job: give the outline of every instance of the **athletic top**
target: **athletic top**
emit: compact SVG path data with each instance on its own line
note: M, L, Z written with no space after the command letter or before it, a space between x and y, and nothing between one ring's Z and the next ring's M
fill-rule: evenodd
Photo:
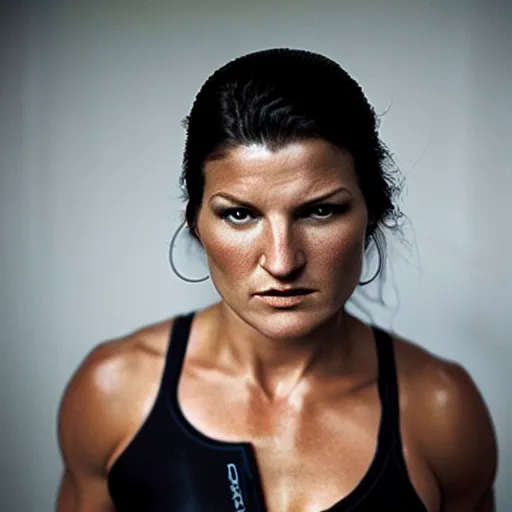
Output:
M159 392L150 413L129 444L114 463L108 475L108 489L118 512L267 512L253 446L247 442L227 442L211 439L194 428L183 415L177 399L177 389L194 312L177 316L174 323ZM398 391L393 347L390 335L374 326L378 360L378 389L381 405L381 415L376 452L368 470L360 482L352 492L324 512L379 512L389 510L395 512L428 512L409 479L403 455L400 437Z

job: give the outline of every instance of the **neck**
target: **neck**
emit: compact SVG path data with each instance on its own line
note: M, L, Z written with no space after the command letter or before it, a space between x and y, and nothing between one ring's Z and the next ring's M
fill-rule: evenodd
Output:
M217 354L227 366L240 375L244 375L249 386L259 388L270 402L288 398L301 385L305 386L315 377L324 377L333 372L339 375L346 368L350 347L348 341L350 317L343 310L336 314L313 330L300 336L272 338L239 316L223 302L218 307L218 333L216 347Z

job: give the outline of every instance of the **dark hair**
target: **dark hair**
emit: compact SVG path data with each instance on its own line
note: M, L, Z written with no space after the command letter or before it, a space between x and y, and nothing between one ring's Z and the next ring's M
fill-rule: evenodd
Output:
M202 201L204 185L204 164L208 161L220 157L228 150L237 146L258 143L275 150L295 141L313 138L321 138L350 152L354 160L360 186L367 205L369 218L366 242L367 247L372 236L382 259L384 255L384 239L379 227L397 228L401 213L393 201L400 188L401 182L389 152L378 136L378 118L357 82L335 62L322 55L302 50L280 48L253 53L237 58L215 71L202 86L184 123L187 134L180 180L186 205L185 218L192 235L197 238L196 219Z

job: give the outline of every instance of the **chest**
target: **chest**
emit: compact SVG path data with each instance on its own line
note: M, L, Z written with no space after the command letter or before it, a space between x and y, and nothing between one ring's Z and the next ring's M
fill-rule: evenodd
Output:
M234 443L249 442L252 446L266 504L269 512L317 512L325 510L353 493L361 483L371 468L377 452L377 442L381 420L381 405L376 385L370 385L353 392L343 393L339 395L328 393L271 405L227 386L201 383L192 378L184 378L179 388L178 399L184 418L197 430L211 439Z
M409 439L406 428L402 428L403 445L395 447L382 427L385 411L375 385L364 386L353 392L327 393L270 407L239 392L234 386L183 378L169 403L167 394L160 394L151 413L117 461L110 474L110 492L118 510L128 512L137 510L158 511L168 510L213 511L228 510L252 512L365 512L380 510L406 510L410 512L439 511L439 494L435 480L420 452ZM398 460L403 448L407 464Z

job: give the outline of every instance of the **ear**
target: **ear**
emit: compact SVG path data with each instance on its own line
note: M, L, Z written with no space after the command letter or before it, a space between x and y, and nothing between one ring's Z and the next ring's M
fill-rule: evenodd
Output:
M372 235L376 229L377 223L373 214L369 214L368 216L366 228L366 237L368 237Z
M196 222L196 225L192 226L188 224L187 225L187 229L188 229L191 236L202 246L203 246L200 234Z

